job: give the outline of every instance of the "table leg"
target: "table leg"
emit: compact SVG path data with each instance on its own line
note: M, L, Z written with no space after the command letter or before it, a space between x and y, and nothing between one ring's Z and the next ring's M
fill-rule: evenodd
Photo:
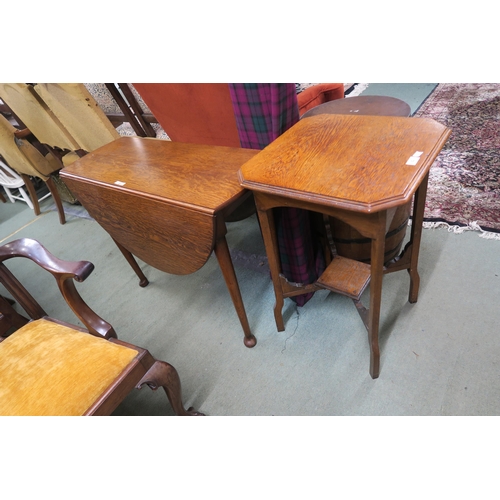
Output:
M379 226L376 237L372 239L371 248L371 267L370 290L370 305L368 315L368 334L370 349L370 374L373 379L378 378L380 370L379 328L381 303L385 245L386 219L386 212L379 213Z
M140 280L139 284L141 287L145 287L150 283L146 277L139 266L132 253L125 248L120 244L113 238L112 238L115 243L121 252L136 274Z
M278 251L278 245L275 227L273 209L258 209L257 212L259 218L261 230L264 242L275 293L275 299L274 314L277 330L281 332L285 330L284 322L282 314L284 303L283 291L281 286L280 275L281 268L280 259Z
M237 279L227 243L226 238L223 236L218 238L215 245L214 250L217 259L230 294L245 335L244 342L245 346L250 348L255 346L257 341L255 337L251 332L241 295Z
M418 272L418 262L421 239L424 214L429 174L427 174L416 191L414 199L413 217L412 224L410 242L410 265L408 271L410 278L409 301L411 303L417 302L419 289L420 279Z

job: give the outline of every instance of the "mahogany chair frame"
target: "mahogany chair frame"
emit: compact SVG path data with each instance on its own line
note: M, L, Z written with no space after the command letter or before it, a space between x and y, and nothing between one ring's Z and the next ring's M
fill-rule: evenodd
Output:
M45 319L97 337L104 338L111 342L137 351L137 354L121 374L86 411L84 415L110 415L134 388L141 389L145 384L155 391L158 387L163 387L174 411L178 415L203 415L192 408L185 409L182 402L180 378L175 368L168 363L154 358L146 349L118 340L116 333L112 326L95 313L85 302L75 287L74 281L83 282L93 271L94 265L87 261L70 262L59 259L53 255L35 240L24 238L6 244L0 247L0 282L12 296L14 300L0 296L0 342L10 335L16 335L14 330L28 323L31 319ZM4 264L4 262L15 257L27 258L54 276L63 297L71 309L86 328L83 328L49 317L40 305ZM16 301L27 312L28 318L18 313L13 306Z

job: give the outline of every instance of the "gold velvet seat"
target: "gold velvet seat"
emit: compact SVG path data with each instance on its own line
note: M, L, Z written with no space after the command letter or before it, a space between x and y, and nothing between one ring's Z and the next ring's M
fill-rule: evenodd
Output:
M202 415L193 409L185 410L182 403L180 380L177 372L173 366L163 361L156 360L147 350L117 339L113 328L88 307L75 288L74 281L84 281L93 270L93 265L87 261L74 262L62 261L51 254L35 240L20 239L0 247L0 282L12 296L13 300L0 295L0 416L41 416L110 415L131 390L146 385L153 389L163 387L174 410L177 415ZM7 268L3 262L14 257L22 257L30 259L53 275L65 300L87 329L82 328L50 318L36 301ZM14 309L14 302L19 303L31 319L25 317Z
M29 323L0 344L0 359L2 359L2 369L0 373L0 415L83 415L99 397L119 376L127 366L139 353L134 350L75 330L46 319L41 319Z

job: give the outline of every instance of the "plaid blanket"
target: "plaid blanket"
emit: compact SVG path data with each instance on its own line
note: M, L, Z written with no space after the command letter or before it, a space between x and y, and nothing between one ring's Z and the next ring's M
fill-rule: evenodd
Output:
M297 100L297 92L295 84L277 83L239 83L229 85L241 146L245 148L262 149L300 120ZM313 234L311 216L309 212L300 209L284 207L274 210L279 250L283 275L291 282L307 284L313 283L325 269L325 259L321 248ZM314 295L310 293L291 298L300 306L302 306Z

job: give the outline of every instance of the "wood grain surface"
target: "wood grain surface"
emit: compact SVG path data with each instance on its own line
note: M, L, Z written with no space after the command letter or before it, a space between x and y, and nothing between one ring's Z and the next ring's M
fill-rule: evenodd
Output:
M403 204L409 200L428 171L451 131L446 127L431 119L376 116L332 115L326 114L310 117L299 122L241 167L239 177L242 186L252 190L287 196L296 200L314 201L323 205L367 213ZM419 153L417 164L409 165L407 161Z
M124 191L139 193L143 196L161 199L182 206L189 206L210 213L220 210L243 192L236 175L240 166L255 155L257 151L248 149L188 144L151 138L123 137L98 149L73 163L63 170L63 176L78 177L105 185L113 186Z

